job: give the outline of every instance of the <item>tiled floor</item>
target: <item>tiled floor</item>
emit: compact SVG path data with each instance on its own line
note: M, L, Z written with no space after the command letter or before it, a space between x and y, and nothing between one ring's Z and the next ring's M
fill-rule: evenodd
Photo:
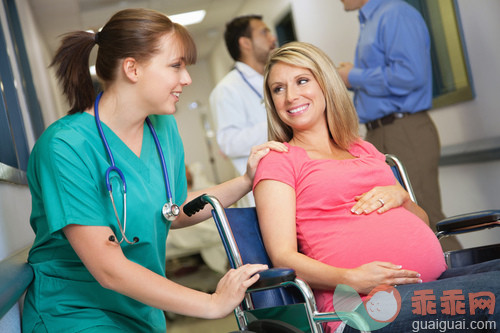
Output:
M167 333L226 333L238 330L235 318L233 313L225 318L216 320L204 320L192 318L184 317L180 317L173 321L167 323Z

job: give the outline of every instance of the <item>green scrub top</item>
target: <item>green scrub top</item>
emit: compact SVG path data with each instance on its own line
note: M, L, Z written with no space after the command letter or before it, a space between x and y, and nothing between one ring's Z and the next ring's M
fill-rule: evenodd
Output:
M118 239L122 239L105 182L105 172L110 165L110 161L98 132L94 117L87 113L77 113L63 118L51 125L38 140L30 156L27 174L32 198L32 211L30 222L36 236L28 260L34 270L35 278L26 295L23 316L23 332L76 332L85 331L166 332L166 324L163 312L115 292L101 287L81 262L61 230L69 224L111 227ZM145 122L142 148L140 159L103 123L103 129L114 157L116 166L122 170L127 183L127 221L126 234L129 240L139 237L139 243L132 245L122 242L121 246L126 257L158 274L165 276L165 241L171 224L162 217L161 210L166 201L166 192L159 155L149 128ZM150 116L160 141L165 158L174 202L180 206L185 201L187 194L183 146L174 117L170 116ZM114 199L120 219L123 223L123 198L122 186L117 174L113 171L111 178Z

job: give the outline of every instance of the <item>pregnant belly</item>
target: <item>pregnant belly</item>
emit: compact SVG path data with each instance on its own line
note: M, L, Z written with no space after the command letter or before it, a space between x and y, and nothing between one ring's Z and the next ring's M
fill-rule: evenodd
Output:
M383 214L372 213L368 215L351 218L335 223L323 221L317 223L323 225L304 233L303 227L298 228L304 238L299 237L299 244L305 244L301 249L305 254L335 267L352 268L374 261L382 261L400 265L405 269L414 270L421 274L421 278L425 282L437 279L446 268L442 249L436 236L426 224L414 215L403 209L395 209Z

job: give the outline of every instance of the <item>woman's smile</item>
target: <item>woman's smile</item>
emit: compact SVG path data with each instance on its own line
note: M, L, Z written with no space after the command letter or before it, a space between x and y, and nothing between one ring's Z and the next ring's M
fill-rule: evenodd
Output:
M287 112L291 114L301 114L305 112L308 109L309 105L310 104L305 104L288 110Z

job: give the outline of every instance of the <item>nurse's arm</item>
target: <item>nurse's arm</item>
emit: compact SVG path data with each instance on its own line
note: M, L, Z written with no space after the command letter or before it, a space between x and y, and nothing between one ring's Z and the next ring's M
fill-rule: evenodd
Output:
M189 192L186 200L181 207L181 212L177 219L172 222L171 228L173 229L187 227L206 220L211 217L211 211L212 207L210 205L206 205L204 209L189 217L183 213L183 206L192 200L201 195L206 193L215 196L221 203L223 207L229 207L250 191L252 184L250 178L243 175L220 184L200 191Z
M125 257L120 246L114 242L107 240L113 233L109 227L96 226L68 225L63 229L64 233L77 254L89 271L102 287L110 289L156 308L177 313L184 315L205 318L220 318L229 314L243 299L246 289L258 279L258 272L268 267L264 265L246 265L237 270L231 270L222 278L213 294L209 294L194 290L175 283L130 260Z
M243 175L207 189L189 193L187 198L185 204L199 196L206 193L215 196L221 203L223 207L228 207L235 203L251 190L256 170L260 160L272 150L280 152L284 152L288 151L288 147L282 143L274 141L270 141L263 144L253 147L247 163L247 172ZM211 206L207 205L204 209L190 217L186 216L182 211L181 206L181 213L177 219L171 225L172 228L180 228L192 225L203 221L211 217Z

